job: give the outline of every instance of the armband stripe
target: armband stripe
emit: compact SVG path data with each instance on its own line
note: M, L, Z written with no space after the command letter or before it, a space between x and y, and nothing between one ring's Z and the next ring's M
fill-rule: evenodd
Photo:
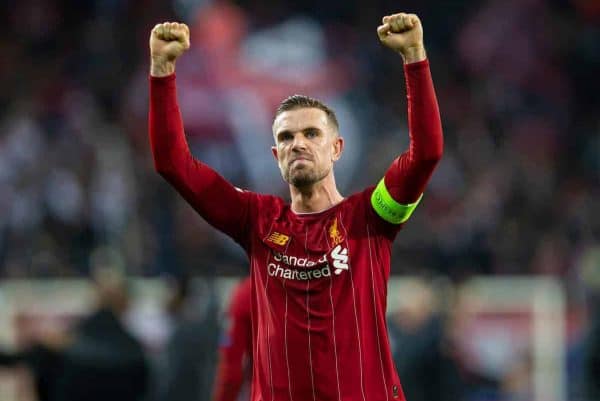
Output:
M423 196L423 193L414 203L408 204L402 204L397 202L389 193L382 178L373 192L371 196L371 204L376 213L384 220L393 224L400 224L405 222L409 219L413 212L420 202Z

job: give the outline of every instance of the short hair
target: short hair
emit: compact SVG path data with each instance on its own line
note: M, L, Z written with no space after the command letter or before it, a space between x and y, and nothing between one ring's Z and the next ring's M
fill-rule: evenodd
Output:
M339 129L339 124L335 113L332 109L322 102L314 98L303 95L295 94L283 100L278 107L275 114L275 119L284 112L301 108L316 108L325 112L330 122L332 122L336 129Z

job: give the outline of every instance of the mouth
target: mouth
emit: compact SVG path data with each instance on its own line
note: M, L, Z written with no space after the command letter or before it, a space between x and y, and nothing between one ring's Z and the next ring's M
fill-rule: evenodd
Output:
M306 157L298 157L293 159L292 159L289 164L290 166L297 162L304 162L312 160Z

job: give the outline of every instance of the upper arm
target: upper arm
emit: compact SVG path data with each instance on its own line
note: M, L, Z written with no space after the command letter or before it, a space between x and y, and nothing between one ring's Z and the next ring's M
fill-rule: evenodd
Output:
M246 248L249 236L247 228L251 214L249 210L252 197L251 193L238 190L210 167L194 158L190 151L186 140L180 111L177 103L175 75L162 78L150 78L149 136L156 170L177 189L177 190L200 215L216 228L222 231Z
M165 177L200 215L211 225L231 237L247 250L248 245L250 221L252 215L251 210L254 196L252 192L242 190L234 186L210 167L190 157L186 167L179 170L174 174Z
M420 202L427 183L432 174L438 161L416 160L412 158L408 151L394 160L383 177L373 191L370 198L371 206L378 216L385 221L391 224L403 224L409 219Z
M408 220L422 199L422 194L418 197L416 201L409 203L400 203L395 199L388 189L385 183L385 178L382 178L371 194L370 199L371 206L375 213L382 219L388 223L396 225L402 224Z

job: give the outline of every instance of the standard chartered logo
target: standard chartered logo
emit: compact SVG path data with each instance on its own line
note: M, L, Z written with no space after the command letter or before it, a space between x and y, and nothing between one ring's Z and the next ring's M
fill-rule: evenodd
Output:
M327 253L317 260L311 260L307 258L286 255L275 251L274 256L274 262L268 263L267 268L269 276L293 280L308 280L317 279L325 277L331 277L332 273ZM344 271L349 269L348 258L348 250L340 245L337 245L330 253L335 276L339 275Z
M267 267L270 276L277 277L294 280L309 280L316 279L324 277L331 277L331 271L329 266L327 263L324 267L307 270L300 270L287 267L284 267L280 264L273 263L269 263Z

